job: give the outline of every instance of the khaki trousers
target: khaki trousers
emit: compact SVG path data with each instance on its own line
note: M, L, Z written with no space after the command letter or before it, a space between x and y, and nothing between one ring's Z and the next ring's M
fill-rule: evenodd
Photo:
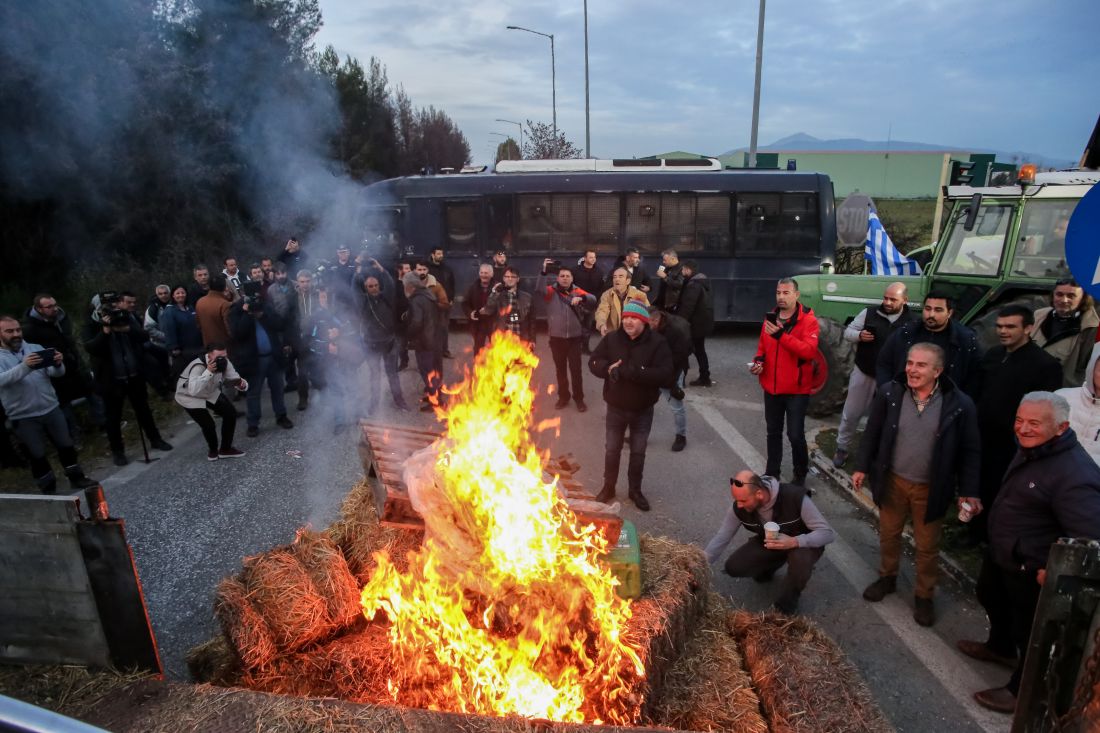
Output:
M938 576L938 550L943 518L930 523L924 520L927 505L929 485L912 482L890 473L886 495L880 507L880 545L881 563L879 572L881 576L894 576L898 574L902 548L902 535L906 519L911 518L916 548L916 583L915 596L922 598L932 599Z

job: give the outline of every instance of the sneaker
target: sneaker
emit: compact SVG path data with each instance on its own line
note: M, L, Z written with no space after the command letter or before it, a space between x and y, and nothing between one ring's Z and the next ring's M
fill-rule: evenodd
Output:
M685 448L686 444L686 436L677 434L671 447L671 451L676 452L680 452Z
M896 592L896 576L882 576L867 587L864 591L862 595L865 600L872 602L879 602L883 600L887 594Z
M848 457L848 451L841 449L837 449L832 460L834 467L838 469L842 468L846 462Z
M582 413L586 412L588 408L584 400L578 399L576 402L577 411Z
M207 460L210 461L217 461L219 457L219 451L208 451Z
M113 452L112 456L113 458L113 462L115 466L126 466L129 462L127 456L122 452Z
M218 456L221 458L238 458L243 457L246 453L232 446L226 449L222 449L218 451Z
M616 492L616 488L613 486L604 486L597 496L595 497L595 501L606 504L609 504L615 498Z
M650 505L643 493L640 490L636 490L629 493L629 497L640 511L646 512L650 510Z
M161 438L159 438L150 441L150 446L156 450L165 451L169 451L173 450L173 446L165 441Z
M291 429L295 426L293 424L286 415L281 415L276 420L276 424L280 427L287 429Z
M247 437L253 438L258 436L258 426L248 426L246 432Z
M926 627L931 627L935 622L934 602L932 598L923 598L919 596L915 598L915 606L913 616L914 620L920 625Z
M563 409L569 405L569 400L565 400L559 399L555 404L554 409L559 410Z
M708 377L700 377L688 383L690 386L701 387L709 387L713 386L714 382Z

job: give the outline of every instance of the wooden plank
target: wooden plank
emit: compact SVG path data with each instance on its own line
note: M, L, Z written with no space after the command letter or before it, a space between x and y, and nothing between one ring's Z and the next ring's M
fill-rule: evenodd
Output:
M66 531L71 528L74 521L80 518L79 509L79 499L74 496L65 496L9 494L0 494L0 533L16 532L29 533L46 533L58 531Z

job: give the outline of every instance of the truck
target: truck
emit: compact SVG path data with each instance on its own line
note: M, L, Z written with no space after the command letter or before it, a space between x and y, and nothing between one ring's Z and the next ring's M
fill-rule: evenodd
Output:
M996 310L1013 302L1036 308L1049 304L1049 296L1058 279L1071 277L1065 257L1065 229L1078 202L1100 179L1100 170L1035 171L1035 166L1024 165L1016 182L990 186L947 186L944 190L945 224L922 274L914 276L835 274L827 261L819 274L799 278L802 303L814 309L821 326L815 383L821 387L811 400L810 415L825 416L838 410L843 404L854 359L854 344L842 338L844 328L863 308L880 303L884 287L898 280L908 286L909 307L919 311L925 294L934 291L955 298L954 317L975 330L983 350L996 344L994 325Z

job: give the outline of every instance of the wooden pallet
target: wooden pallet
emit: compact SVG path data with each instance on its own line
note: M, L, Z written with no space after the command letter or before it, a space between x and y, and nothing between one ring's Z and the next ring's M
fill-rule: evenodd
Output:
M424 522L412 505L403 477L404 462L415 452L426 447L442 436L437 432L407 427L368 422L361 422L360 456L367 476L378 479L374 484L376 506L382 525L419 530L424 530ZM558 477L558 485L566 500L573 499L594 501L594 496L573 476L580 467L569 454L548 460L545 471ZM615 514L575 511L580 524L595 524L605 536L612 547L617 542L622 526L622 519Z

